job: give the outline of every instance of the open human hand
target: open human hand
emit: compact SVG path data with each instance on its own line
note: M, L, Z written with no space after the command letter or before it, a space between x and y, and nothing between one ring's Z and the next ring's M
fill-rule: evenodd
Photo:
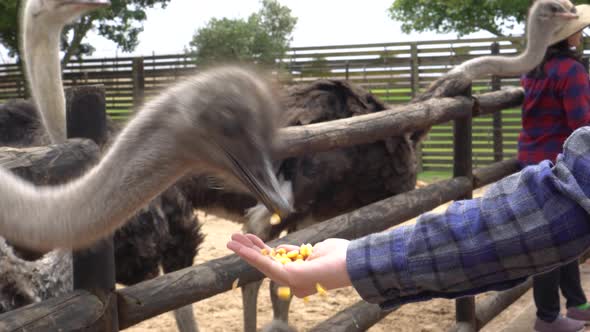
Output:
M321 285L325 290L344 287L351 285L346 266L346 253L349 241L344 239L328 239L316 244L310 257L302 263L292 263L282 264L269 256L262 253L262 249L272 249L259 238L252 234L241 234L237 233L232 235L231 239L226 246L251 265L259 270L269 278L281 285L290 287L293 294L298 297L305 297L317 293L316 284ZM289 245L282 245L276 248L283 248L288 252L299 249L299 246Z

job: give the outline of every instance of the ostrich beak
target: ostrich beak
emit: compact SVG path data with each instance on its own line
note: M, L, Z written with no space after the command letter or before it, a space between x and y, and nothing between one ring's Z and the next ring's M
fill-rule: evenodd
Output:
M257 194L258 199L271 211L279 215L283 219L293 212L293 208L280 190L278 182L274 173L270 167L264 171L264 174L258 183L259 188Z
M293 212L293 208L281 192L278 182L271 165L270 161L266 160L262 163L264 166L253 169L247 168L229 153L227 153L228 159L232 161L234 171L241 183L247 189L262 203L266 206L268 210L277 214L283 219Z
M570 20L575 19L577 19L579 16L577 14L570 12L559 12L561 13L556 13L555 16L560 17L564 19Z

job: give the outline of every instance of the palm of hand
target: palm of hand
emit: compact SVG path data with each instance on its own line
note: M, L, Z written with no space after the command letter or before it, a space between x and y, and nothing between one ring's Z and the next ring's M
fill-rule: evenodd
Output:
M346 252L349 241L342 239L330 239L317 243L314 247L313 253L304 263L289 263L284 265L261 253L261 249L271 249L253 234L234 234L227 247L278 284L290 287L294 296L303 297L316 293L316 285L319 284L326 289L333 289L351 285L346 268ZM292 245L282 245L281 247L289 251L300 248Z

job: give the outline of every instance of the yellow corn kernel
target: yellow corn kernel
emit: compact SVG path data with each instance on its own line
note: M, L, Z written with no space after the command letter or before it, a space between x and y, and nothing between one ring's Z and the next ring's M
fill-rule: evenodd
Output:
M305 259L312 255L313 247L311 244L302 244L300 248L300 253Z
M265 248L264 248L260 250L261 254L265 256L269 255L269 250Z
M299 251L298 250L294 250L289 252L285 255L289 258L292 259L296 259L296 258L301 255L299 255Z
M307 297L303 297L303 301L306 305L309 301L309 298Z
M281 255L286 254L286 249L284 248L280 248L276 250L276 253Z
M275 249L273 248L271 248L269 254L270 256L274 257L276 254Z
M306 262L302 259L297 259L293 262L297 263L301 263Z
M291 296L291 290L289 287L283 286L281 286L277 288L277 296L282 300L289 300Z
M276 213L274 213L271 217L269 222L270 222L271 225L277 225L281 223L281 219L279 215Z
M280 263L284 265L285 264L293 262L290 260L292 259L290 259L286 257L281 257L279 260Z
M308 249L305 245L301 245L300 250L299 249L300 254L304 257L307 257L308 255Z
M327 294L327 292L325 288L318 283L316 283L316 289L318 294L322 296L326 296Z
M234 290L238 287L239 279L239 278L235 280L234 280L232 284L232 290Z
M305 259L304 256L303 256L300 254L298 254L295 258L295 260L303 260Z

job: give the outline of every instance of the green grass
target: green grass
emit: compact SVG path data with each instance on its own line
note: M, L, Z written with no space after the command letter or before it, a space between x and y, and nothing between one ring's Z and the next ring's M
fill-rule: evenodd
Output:
M452 177L452 173L450 172L438 171L426 171L419 173L417 177L419 181L423 181L427 183L431 183L446 179L448 179Z

